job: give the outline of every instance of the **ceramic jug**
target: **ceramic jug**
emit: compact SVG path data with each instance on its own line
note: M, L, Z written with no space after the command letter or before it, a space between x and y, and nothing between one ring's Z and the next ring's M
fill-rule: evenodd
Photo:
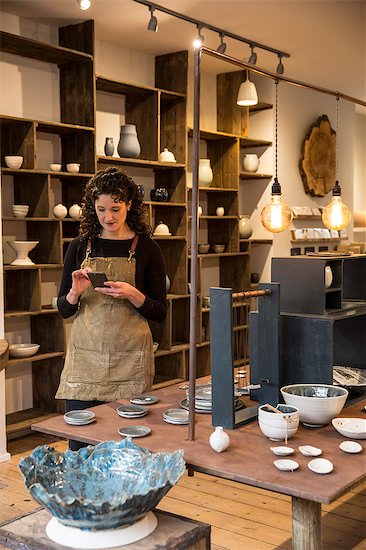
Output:
M240 215L239 218L239 234L241 239L249 239L253 232L250 219L248 215Z
M69 214L71 218L75 220L79 220L81 215L81 207L77 204L73 204L69 209Z
M60 203L56 205L53 210L55 217L60 220L65 218L67 214L67 208L63 205Z
M245 154L243 158L243 165L244 171L251 172L255 172L258 170L259 164L259 160L257 155L255 154Z
M213 180L213 174L210 163L210 159L199 159L199 169L198 182L199 186L204 187L206 187L210 185Z
M217 426L214 432L210 435L209 442L212 449L217 452L221 452L226 450L229 446L230 440L229 435L225 432L221 426Z
M114 152L114 147L113 138L111 137L106 137L105 143L104 150L106 156L112 156Z
M131 158L136 158L140 155L141 149L138 139L136 130L136 126L132 124L126 124L121 126L120 133L120 137L118 145L118 153L120 157Z

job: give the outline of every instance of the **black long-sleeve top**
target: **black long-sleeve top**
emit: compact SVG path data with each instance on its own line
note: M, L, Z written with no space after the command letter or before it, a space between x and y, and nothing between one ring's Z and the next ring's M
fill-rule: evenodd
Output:
M160 248L157 243L147 236L141 234L135 252L136 268L135 281L137 289L141 291L146 297L145 301L142 306L136 309L145 319L159 322L163 321L166 315L166 271L164 259ZM87 242L78 237L70 243L65 256L64 267L58 299L58 309L61 316L65 319L75 314L78 309L78 304L72 305L65 299L72 286L72 272L80 268L86 254ZM113 240L97 238L92 241L91 257L128 257L133 239L123 240Z

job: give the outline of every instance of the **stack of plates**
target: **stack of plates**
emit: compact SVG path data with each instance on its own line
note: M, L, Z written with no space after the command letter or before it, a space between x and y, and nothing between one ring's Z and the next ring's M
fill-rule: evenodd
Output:
M130 404L125 404L127 405L122 405L117 408L117 412L119 416L132 419L133 418L137 418L145 416L147 413L147 408L142 406Z
M168 423L173 424L188 424L189 420L189 416L188 411L180 409L168 409L164 411L163 416L163 420Z
M68 412L64 414L64 419L67 424L74 425L86 425L91 423L95 421L95 413L91 411L85 410L74 410Z
M205 384L196 386L195 399L195 412L200 413L212 413L212 388L211 384ZM180 402L180 406L184 409L189 410L189 391L187 388L186 393L186 398ZM235 410L239 410L245 407L243 402L237 396L235 399Z
M147 405L154 404L158 402L158 398L152 395L142 395L130 399L130 403L138 405Z

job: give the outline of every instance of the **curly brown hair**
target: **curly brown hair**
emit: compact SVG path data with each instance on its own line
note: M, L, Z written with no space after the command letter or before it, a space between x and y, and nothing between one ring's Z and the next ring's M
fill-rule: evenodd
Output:
M131 200L131 206L127 214L126 222L131 230L138 234L151 235L151 227L145 221L145 210L141 193L131 177L130 177L123 171L116 168L110 168L98 171L89 181L85 187L82 205L81 219L79 232L81 239L92 239L100 235L101 228L95 209L95 202L100 195L111 195L115 202L123 202L127 203Z

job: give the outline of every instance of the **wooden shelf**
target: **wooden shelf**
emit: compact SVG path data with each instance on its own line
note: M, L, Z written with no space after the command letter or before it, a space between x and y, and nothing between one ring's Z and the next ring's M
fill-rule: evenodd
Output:
M322 219L321 215L293 215L293 221L300 220L320 220Z
M238 135L220 131L206 130L200 129L200 139L206 141L220 141L225 140L232 141L236 141L239 137ZM193 129L189 127L188 132L188 137L193 139Z
M48 413L35 408L34 408L16 412L8 414L6 418L7 422L6 430L7 438L12 439L31 433L31 425L38 422L52 418L59 415L59 413Z
M272 141L257 139L255 138L244 137L240 138L240 145L242 148L261 147L267 147L272 146Z
M6 319L12 318L23 317L34 316L53 313L58 313L58 310L51 307L43 309L32 311L8 311L4 313L4 318L8 318Z
M3 267L4 271L28 270L49 269L56 269L63 268L63 264L59 263L61 264L44 264L22 265L4 265Z
M326 243L331 242L340 242L341 240L341 238L321 238L317 239L291 239L290 243L311 243L322 242Z
M154 87L146 86L140 86L133 84L109 79L100 75L96 75L96 90L110 93L128 96L129 95L140 95L158 92L160 92L162 96L162 100L167 102L176 101L181 101L186 98L186 95L181 93Z
M238 188L220 187L198 187L198 191L200 192L215 193L226 193L230 192L238 193ZM187 187L187 191L192 191L192 187Z
M273 176L269 174L265 174L254 172L240 172L240 179L244 180L257 179L271 179Z
M16 117L5 115L0 115L0 119L1 125L14 124L26 122L34 125L37 131L53 134L63 135L67 134L84 133L93 133L96 129L92 127L75 124L71 124L59 122L50 122L30 119L26 118Z
M199 257L204 259L205 258L225 257L244 256L248 256L250 252L225 252L223 253L212 253L202 254L198 254ZM191 254L187 257L191 258Z
M273 105L269 103L263 102L259 102L255 105L254 106L250 106L249 109L250 113L253 113L261 111L273 109Z
M111 164L131 166L154 169L159 169L163 170L170 169L184 169L186 164L179 163L175 163L161 162L156 160L136 159L115 157L97 156L97 162L101 164Z
M169 201L148 201L144 200L144 204L147 205L158 206L158 207L162 206L162 207L166 206L167 207L186 207L186 203L184 202L172 202L168 200Z
M5 52L49 63L60 65L68 63L83 63L92 61L93 57L89 54L59 46L55 46L28 38L1 31L0 34L0 38L1 50Z
M52 359L56 357L62 357L64 356L64 352L54 352L50 353L42 353L34 355L30 357L22 358L13 358L9 359L8 363L8 367L9 367L16 364L22 364L32 362L32 363L48 359Z
M1 172L8 174L12 174L16 175L18 174L41 175L49 175L56 178L85 178L89 179L95 174L89 173L85 173L57 172L48 170L36 169L13 169L5 167L1 167Z
M213 216L207 215L200 215L199 218L201 220L238 220L238 216L234 216L226 215L222 216L212 215ZM188 216L188 220L191 221L192 217L193 216Z
M273 239L240 239L240 242L248 242L252 244L256 244L260 245L261 244L268 245L272 245L273 243Z

